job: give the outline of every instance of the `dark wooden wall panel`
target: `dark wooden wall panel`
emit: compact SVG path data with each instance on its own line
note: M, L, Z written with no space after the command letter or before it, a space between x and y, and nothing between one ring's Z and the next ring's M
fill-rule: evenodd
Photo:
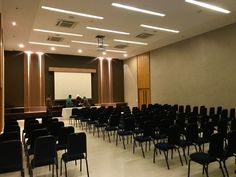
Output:
M124 61L115 59L113 60L112 61L112 66L113 82L113 102L124 102L124 73L123 66L123 62Z
M13 51L6 51L4 52L5 58L5 107L23 107L24 105L24 54L23 52Z

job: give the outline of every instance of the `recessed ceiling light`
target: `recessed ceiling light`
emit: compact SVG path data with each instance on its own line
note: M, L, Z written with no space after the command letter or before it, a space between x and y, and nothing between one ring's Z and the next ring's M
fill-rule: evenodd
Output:
M139 12L148 14L152 15L161 16L162 17L166 15L164 14L148 10L138 8L130 6L117 3L112 3L112 7L113 6L126 9Z
M51 43L47 43L35 42L28 42L31 44L44 45L48 46L52 46L65 47L69 48L71 46L67 45L55 44Z
M103 17L99 16L92 15L88 14L81 13L65 10L56 8L45 6L40 7L43 9L44 9L57 12L69 14L80 16L92 18L99 19L105 19Z
M71 40L71 42L76 43L85 44L92 45L96 45L97 47L98 43L89 42L83 41L79 41ZM108 44L103 44L103 46L108 46Z
M108 54L106 52L102 52L103 56L104 55Z
M144 45L148 45L148 43L145 43L133 41L122 40L118 39L114 39L114 41L119 42L128 43L133 44Z
M80 49L79 48L78 53L82 53L82 50Z
M54 48L56 47L54 47L49 48L53 51L57 50Z
M130 33L118 31L107 29L98 28L94 27L85 27L88 29L99 31L107 32L119 34L129 35Z
M107 49L106 52L110 52L119 53L128 53L126 51L116 50L111 50Z
M194 0L186 0L184 1L195 5L196 5L206 8L216 11L224 13L228 13L226 14L230 13L230 11L217 6L216 6L202 2Z
M14 20L12 23L12 26L16 26L16 22Z
M143 27L153 29L164 31L176 33L179 33L179 31L165 28L154 26L146 25L142 24L139 26Z
M127 57L129 55L125 54L124 53L124 57Z
M24 44L19 44L19 46L18 44L19 48L24 48Z
M41 29L34 29L34 31L41 32L49 33L58 34L66 35L75 36L81 37L84 35L79 34L69 33L63 32L53 31Z

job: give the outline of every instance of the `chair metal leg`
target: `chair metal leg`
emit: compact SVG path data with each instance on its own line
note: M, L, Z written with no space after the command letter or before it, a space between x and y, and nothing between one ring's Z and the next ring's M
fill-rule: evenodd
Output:
M25 176L24 171L24 169L22 169L21 172L21 177L24 177Z
M67 169L66 162L64 162L65 168L65 176L67 177Z
M88 162L87 158L85 158L86 163L87 175L89 177L89 173Z
M61 158L60 171L60 175L62 175L62 158Z
M80 171L82 171L82 159L80 159Z
M224 159L223 163L226 173L227 177L229 177L228 171L226 165L225 161Z
M133 155L135 152L136 141L134 139L133 146Z
M125 143L124 136L122 136L122 140L124 149L126 149Z
M54 177L54 163L52 166L52 177Z
M185 159L186 164L187 164L187 160L185 152L185 147L182 147L183 153L183 155ZM189 150L189 145L188 148Z
M223 177L225 177L225 176L221 162L222 161L219 161L220 167L220 168L222 172Z
M190 177L190 167L191 159L189 159L188 166L188 177Z
M182 159L180 153L179 148L178 147L177 149L179 156L182 167L183 165Z
M169 170L168 155L168 150L167 152L163 151L165 158L168 170Z
M157 149L156 151L156 147L154 147L153 162L154 164L155 162L155 158Z
M110 134L108 130L108 135L109 143L111 143L110 136Z
M209 177L208 172L208 163L205 168L206 174L207 177Z
M144 152L143 145L144 144L140 143L143 156L144 159L145 157L145 153ZM147 145L147 144L146 143L146 145Z
M118 132L116 135L116 147L118 144Z

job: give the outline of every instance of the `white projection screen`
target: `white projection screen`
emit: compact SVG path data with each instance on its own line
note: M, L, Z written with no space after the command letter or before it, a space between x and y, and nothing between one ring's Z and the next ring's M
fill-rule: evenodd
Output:
M85 97L90 98L91 98L92 87L91 80L91 73L80 73L62 72L54 72L54 93L55 99L66 99L70 93L71 96L72 94L72 99L76 98L77 94L78 95L81 97L87 96Z

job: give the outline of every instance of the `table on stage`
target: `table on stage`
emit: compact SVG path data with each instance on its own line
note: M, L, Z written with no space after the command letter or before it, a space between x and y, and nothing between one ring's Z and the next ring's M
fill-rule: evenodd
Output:
M72 114L72 109L74 108L81 109L85 107L69 107L67 108L63 108L62 111L62 117L66 119L69 119ZM102 106L92 106L89 108L95 108L93 107L99 108Z

